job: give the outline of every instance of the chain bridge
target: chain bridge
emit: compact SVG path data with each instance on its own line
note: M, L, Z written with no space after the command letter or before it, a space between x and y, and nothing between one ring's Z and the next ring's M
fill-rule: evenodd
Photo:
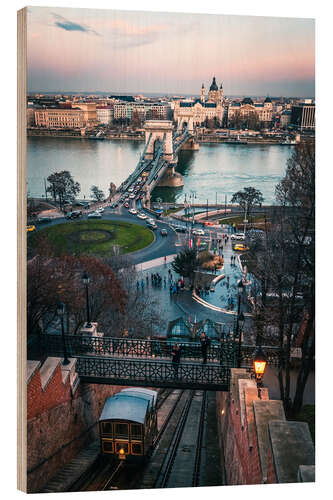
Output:
M149 203L151 192L157 184L165 186L170 186L175 187L184 185L181 175L175 172L175 165L177 164L178 154L181 149L188 149L197 150L199 147L195 139L195 134L193 126L193 122L182 123L182 127L175 130L172 122L165 120L147 120L144 125L145 135L145 146L138 163L131 175L125 180L121 187L121 191L126 191L132 184L134 185L139 177L146 176L145 191L146 199Z
M238 342L231 337L212 343L207 352L207 364L202 363L201 345L197 342L180 342L181 350L181 362L176 366L171 361L171 354L174 343L165 339L161 340L119 338L78 335L69 335L41 334L33 345L28 346L29 359L38 359L48 356L64 357L64 351L70 357L77 359L76 370L82 382L103 384L182 388L225 391L229 390L230 376L230 369L238 366ZM241 345L241 367L251 369L254 346ZM274 347L264 346L269 364L277 364L279 350Z

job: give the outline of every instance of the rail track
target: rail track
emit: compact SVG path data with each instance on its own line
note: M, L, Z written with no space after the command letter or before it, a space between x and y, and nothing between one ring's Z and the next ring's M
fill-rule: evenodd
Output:
M184 405L176 428L173 437L154 486L156 488L200 486L200 472L202 441L205 422L206 400L206 393L203 391L190 391ZM195 444L193 444L193 435L197 435L197 439Z

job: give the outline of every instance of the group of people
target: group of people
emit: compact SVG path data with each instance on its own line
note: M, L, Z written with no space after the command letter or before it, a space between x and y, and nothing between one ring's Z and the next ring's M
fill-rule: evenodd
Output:
M231 266L235 266L236 264L236 255L231 255L230 261L231 259Z
M177 296L179 292L184 289L184 280L180 278L176 281L170 280L170 284L169 288L170 292L170 295L177 294Z
M181 358L182 347L177 343L173 346L173 348L171 354L173 367L174 369L175 378L178 378L178 371ZM208 348L209 348L211 342L209 338L207 337L205 333L202 333L200 339L202 359L202 363L205 364L207 363Z
M197 296L201 297L209 295L210 289L209 285L207 285L204 287L203 287L200 285L196 287L195 290Z

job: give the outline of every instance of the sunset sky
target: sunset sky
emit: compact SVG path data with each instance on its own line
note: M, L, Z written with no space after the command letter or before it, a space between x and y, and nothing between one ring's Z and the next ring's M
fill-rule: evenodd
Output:
M314 19L304 19L190 14L178 14L85 9L28 7L28 92L47 91L95 91L131 93L138 92L157 92L173 94L199 94L203 81L208 88L213 75L223 86L225 95L257 95L313 97L315 92L315 34Z

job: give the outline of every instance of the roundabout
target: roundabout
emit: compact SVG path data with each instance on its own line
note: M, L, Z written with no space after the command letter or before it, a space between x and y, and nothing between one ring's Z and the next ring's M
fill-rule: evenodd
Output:
M79 255L86 254L106 257L113 254L116 248L120 254L128 254L146 248L154 242L155 236L151 230L141 225L128 222L119 221L103 220L95 221L85 220L77 222L64 223L53 225L41 230L34 234L31 242L34 247L45 237L47 241L51 246L56 254L61 254L65 253Z

